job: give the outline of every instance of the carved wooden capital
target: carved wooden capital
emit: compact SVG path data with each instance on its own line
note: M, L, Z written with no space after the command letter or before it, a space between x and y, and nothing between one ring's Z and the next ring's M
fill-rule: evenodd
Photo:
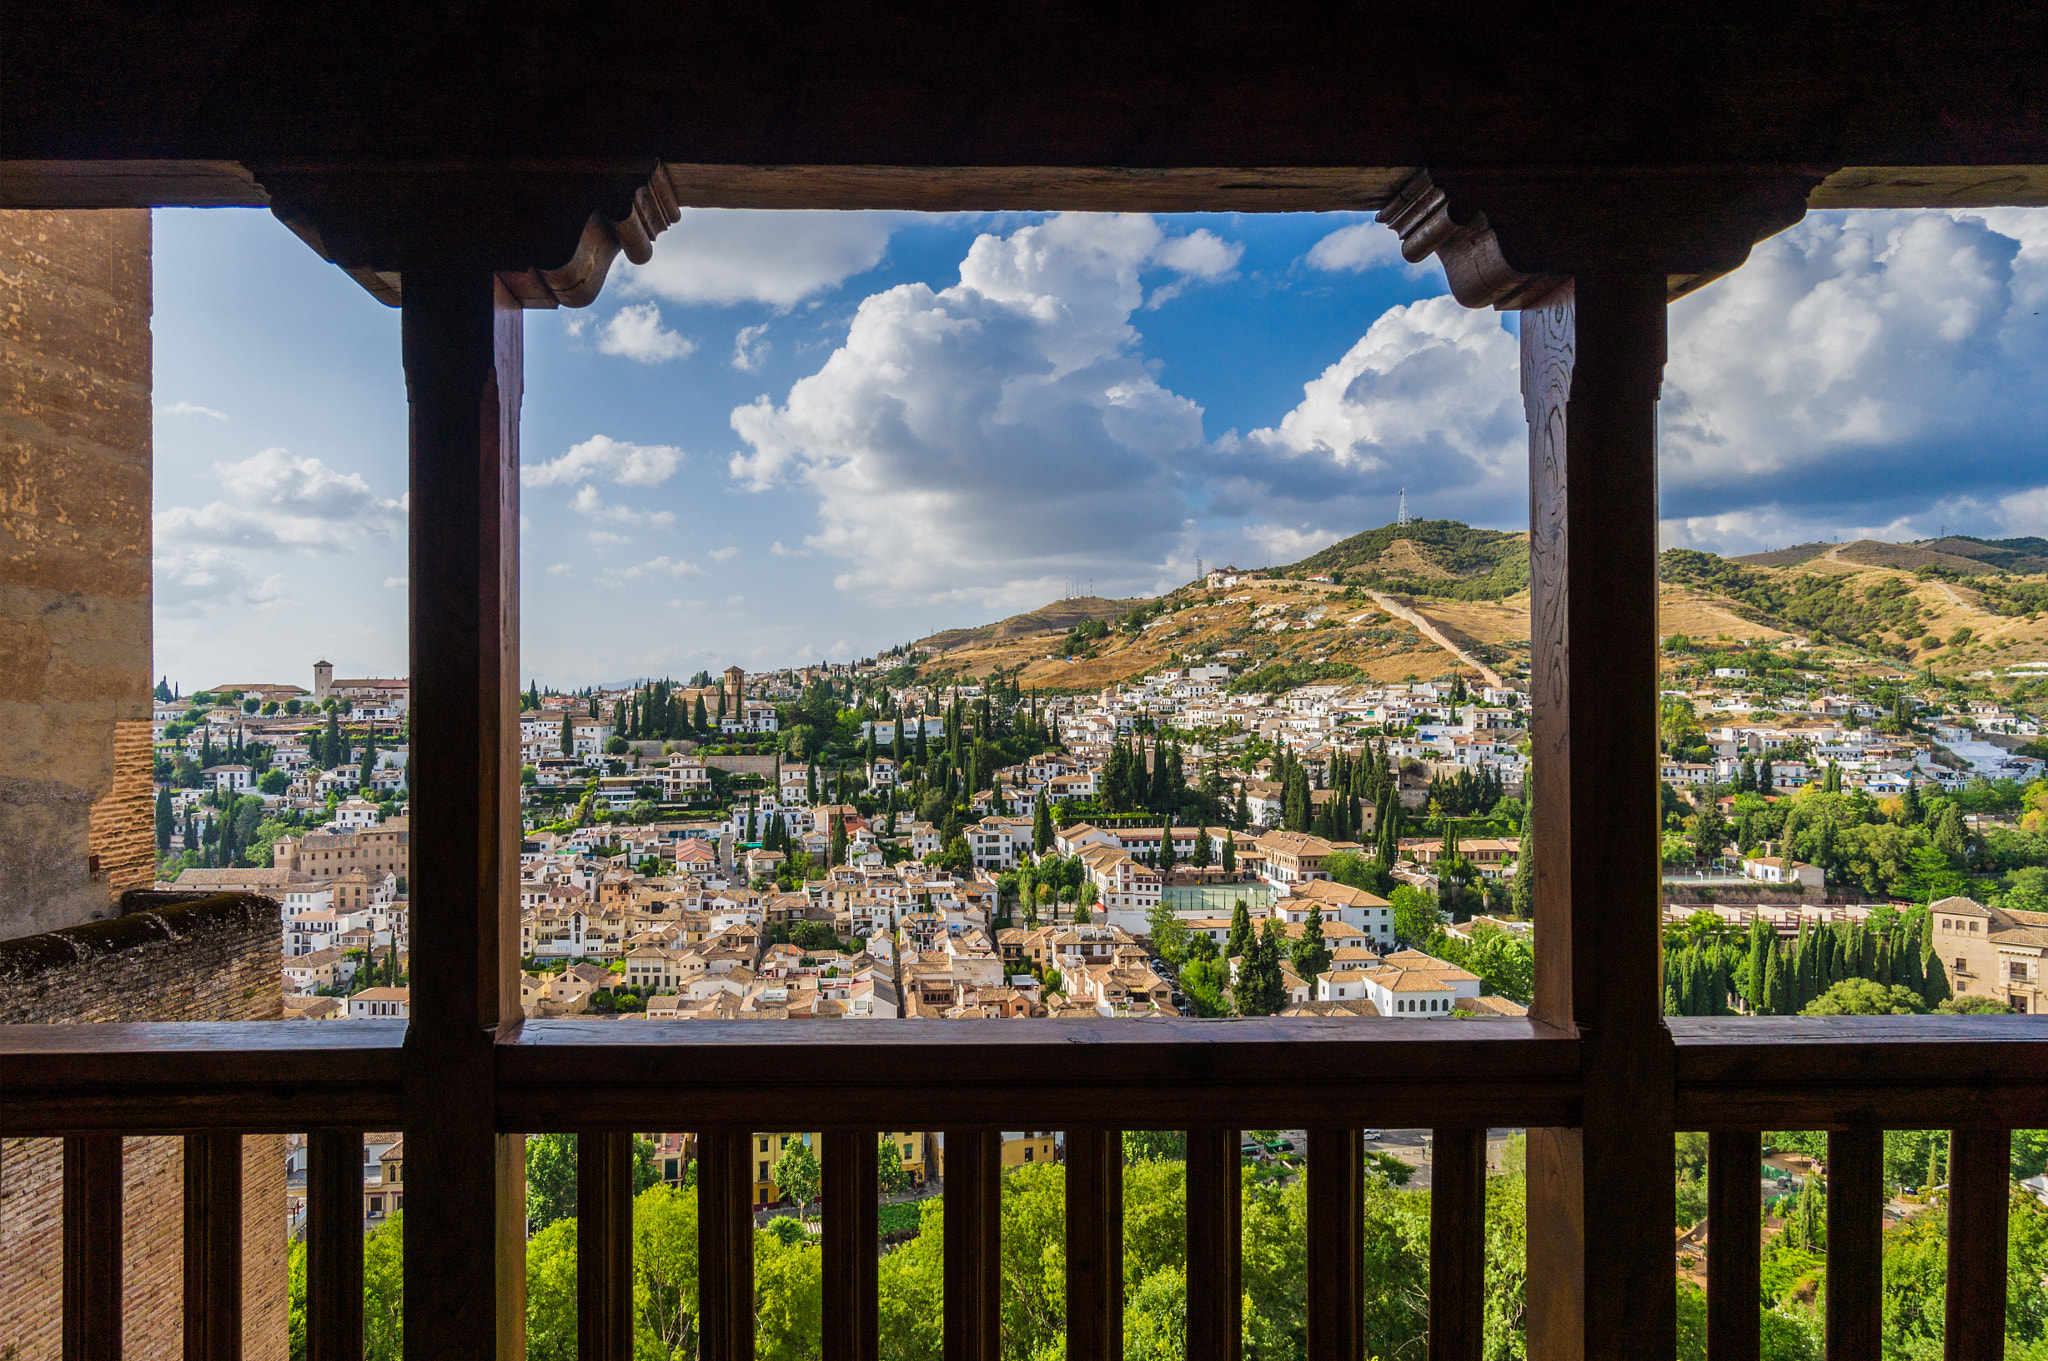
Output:
M583 307L594 301L619 254L639 265L651 258L654 239L681 216L668 174L661 165L635 172L608 166L547 166L501 173L473 170L430 171L283 164L258 171L276 215L322 257L337 265L386 305L400 305L407 268L490 268L523 308Z
M1676 298L1741 266L1754 244L1801 219L1809 192L1828 172L1820 166L1754 167L1565 167L1418 170L1377 217L1400 235L1404 259L1418 263L1433 254L1443 263L1453 296L1468 307L1524 308L1537 304L1565 278L1591 274L1665 276L1668 298Z

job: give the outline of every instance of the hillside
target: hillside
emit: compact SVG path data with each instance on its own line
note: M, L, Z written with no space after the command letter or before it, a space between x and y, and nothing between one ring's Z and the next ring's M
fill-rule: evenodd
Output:
M1522 672L1528 660L1527 538L1436 520L1368 531L1230 589L1189 585L1152 600L1064 600L993 624L934 634L927 674L971 675L1016 671L1024 684L1050 689L1093 689L1201 657L1225 659L1259 688L1283 688L1319 680L1427 680L1475 668L1452 652L1508 676ZM1661 632L1709 646L1800 644L1799 666L1826 665L1847 676L1895 673L1902 665L1979 672L2048 656L2048 578L2013 570L2030 564L2044 541L1948 539L1922 544L1814 544L1736 559L1677 549L1662 555ZM1396 614L1411 609L1450 649Z
M1062 599L1030 611L1012 616L993 624L941 631L919 641L918 646L944 651L1050 633L1063 634L1083 623L1100 620L1110 620L1148 603L1143 597L1119 600L1092 596Z
M1529 569L1527 534L1475 528L1454 520L1424 520L1402 525L1389 525L1352 536L1275 573L1295 577L1329 574L1340 584L1365 586L1386 591L1450 599L1501 600L1527 588Z

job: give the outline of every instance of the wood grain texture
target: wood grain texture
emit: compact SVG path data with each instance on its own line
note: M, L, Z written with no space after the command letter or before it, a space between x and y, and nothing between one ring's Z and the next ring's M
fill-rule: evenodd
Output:
M211 1129L282 1133L361 1120L395 1128L400 1116L402 1022L363 1021L315 1027L299 1022L235 1022L0 1026L0 1134L12 1137L96 1130L120 1130L136 1134Z
M1308 1361L1363 1361L1363 1268L1362 1143L1360 1130L1315 1125L1307 1129L1306 1280L1306 1354Z
M408 1333L408 1361L520 1361L525 1353L523 1139L502 1135L493 1122L494 1039L508 1039L522 1019L518 993L518 419L523 379L521 311L488 271L424 271L408 273L400 327L410 409L411 759L407 772L413 799L410 946L414 985L403 1067L409 1235L440 1250L406 1255L407 1310L435 1322L430 1330Z
M684 1109L752 1128L1082 1127L1112 1111L1124 1127L1185 1129L1221 1108L1288 1128L1316 1118L1504 1125L1573 1120L1577 1045L1524 1019L1458 1026L1306 1018L1237 1022L1011 1021L938 1025L909 1019L817 1028L804 1023L536 1021L498 1051L500 1128L669 1128Z
M579 1361L632 1361L634 1346L633 1278L633 1134L626 1132L581 1133L577 1141L577 1313Z
M2012 1193L2011 1140L2008 1130L1954 1130L1949 1146L1948 1249L1944 1342L1945 1361L1997 1361L2005 1355L2010 1197Z
M1756 1361L1760 1353L1761 1161L1761 1138L1757 1133L1714 1131L1708 1140L1708 1245L1707 1336L1708 1361Z
M238 1134L210 1133L188 1136L184 1141L184 1196L183 1355L186 1361L239 1361L242 1351L243 1272L242 1267L242 1137Z
M870 1130L834 1130L823 1132L822 1191L824 1205L822 1279L822 1361L877 1361L879 1349L878 1212L879 1181L878 1132Z
M1197 1126L1187 1131L1187 1288L1186 1361L1240 1361L1242 1350L1242 1167L1239 1130Z
M363 1137L359 1131L316 1129L308 1134L306 1313L307 1361L362 1361L364 1327Z
M1483 1354L1484 1330L1486 1191L1486 1128L1437 1128L1432 1136L1429 1338L1429 1361L1479 1361Z
M1661 1017L1661 866L1658 835L1656 406L1665 354L1665 276L1646 272L1581 276L1524 315L1523 388L1530 428L1532 556L1532 734L1536 792L1537 989L1533 1014L1554 1026L1576 1025L1582 1042L1582 1120L1577 1139L1548 1139L1549 1175L1531 1180L1530 1221L1544 1220L1553 1236L1577 1225L1581 1238L1530 1260L1531 1355L1620 1359L1670 1353L1676 1344L1675 1306L1669 1279L1674 1093L1671 1039ZM1624 1200L1640 1210L1586 1235L1598 1208Z
M120 1361L123 1342L123 1142L119 1133L97 1133L66 1137L63 1144L62 1343L64 1361Z
M752 1136L746 1132L712 1131L699 1133L699 1361L754 1361L755 1295L753 1283Z
M1069 1361L1119 1361L1123 1354L1123 1167L1121 1133L1115 1130L1070 1128L1065 1132L1066 1282L1066 1348Z
M1827 1172L1827 1265L1825 1325L1827 1361L1876 1361L1883 1353L1881 1319L1884 1186L1882 1130L1869 1128L1829 1133Z
M942 1132L945 1224L943 1254L944 1361L1001 1361L1001 1147L999 1131L948 1129Z

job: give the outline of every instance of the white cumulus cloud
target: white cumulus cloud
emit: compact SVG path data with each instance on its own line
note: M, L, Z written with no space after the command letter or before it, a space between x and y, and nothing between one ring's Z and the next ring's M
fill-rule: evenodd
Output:
M675 518L673 512L662 510L651 511L620 504L606 502L593 486L587 484L580 488L568 505L576 513L592 518L625 524L646 524L665 526L672 524Z
M716 549L710 550L708 556L714 560L722 562L727 561L739 554L742 550L737 546L726 546Z
M1420 271L1434 267L1428 262L1411 267L1401 255L1399 236L1390 228L1368 221L1339 228L1317 241L1307 254L1306 261L1311 267L1327 272L1354 273L1380 267L1398 267Z
M888 603L970 600L991 604L1040 603L1070 575L1122 581L1151 576L1175 543L1185 517L1177 464L1202 445L1201 408L1161 386L1141 356L1130 317L1144 303L1146 274L1164 269L1180 279L1218 276L1235 265L1238 250L1227 242L1170 236L1150 217L1067 215L973 242L953 288L906 283L863 300L842 346L779 404L765 396L732 412L732 425L748 447L729 461L734 480L752 490L793 482L817 492L820 528L804 542L851 564L835 583Z
M177 416L194 415L202 416L219 421L226 421L230 418L224 413L211 407L183 401L155 406L155 412L159 415Z
M557 459L523 466L520 478L525 485L542 486L574 482L600 477L619 484L647 487L659 486L672 475L685 457L678 447L667 445L641 445L598 434L575 445Z
M664 327L657 303L648 303L624 306L600 327L598 347L601 353L616 355L647 364L686 358L697 349L696 342Z
M2042 532L2027 510L2048 478L2039 432L2048 421L2048 324L2037 314L2048 287L2048 211L1999 209L1994 213L1898 212L1819 213L1755 248L1746 267L1673 306L1660 440L1665 542L1737 551L1834 536L1930 537L1942 530L1990 535Z
M881 212L684 209L680 220L656 240L651 262L627 272L621 282L627 293L689 304L767 303L784 310L878 265L894 231L907 215Z
M743 372L754 372L764 363L771 344L764 336L769 328L766 323L741 328L736 334L734 353L730 362L732 367Z
M225 496L200 507L170 507L154 514L154 529L159 541L261 549L297 549L314 552L340 552L354 547L368 537L389 537L405 523L403 502L378 497L359 474L338 472L316 457L299 458L273 447L238 462L214 464L215 479Z
M193 619L240 613L281 604L284 599L282 574L261 574L239 555L216 547L187 547L153 557L153 608L160 618Z

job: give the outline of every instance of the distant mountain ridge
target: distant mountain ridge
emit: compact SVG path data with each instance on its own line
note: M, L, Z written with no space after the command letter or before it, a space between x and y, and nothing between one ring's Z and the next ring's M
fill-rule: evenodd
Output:
M977 644L999 642L1034 634L1068 631L1080 624L1100 620L1112 620L1148 603L1148 598L1111 599L1093 596L1062 598L1035 609L982 626L943 630L920 640L916 645L946 652Z

